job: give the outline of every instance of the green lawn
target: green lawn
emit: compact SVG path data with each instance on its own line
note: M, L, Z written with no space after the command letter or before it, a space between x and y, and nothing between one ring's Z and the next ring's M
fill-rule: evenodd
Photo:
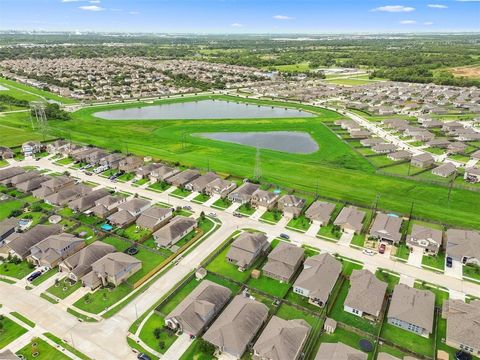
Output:
M24 213L17 218L22 219L31 219L32 221L31 227L35 226L35 225L39 224L45 214L41 212L27 212L29 213Z
M122 182L126 182L131 180L134 179L135 175L134 173L125 173L121 175L117 178L117 179Z
M70 358L58 350L53 347L43 340L36 338L29 344L17 352L17 355L22 355L24 360L34 360L32 359L41 360L53 360L51 359L60 360L70 360Z
M111 245L115 247L117 251L122 252L126 250L126 249L130 247L130 245L128 242L117 237L109 236L110 237L103 238L102 241Z
M156 182L158 183L154 183L148 186L148 189L151 189L155 191L162 192L170 188L170 185L165 182Z
M437 256L425 255L423 256L422 261L422 265L425 265L439 270L444 271L445 265L445 252L441 251L440 251Z
M195 202L200 203L204 203L211 198L209 197L211 196L201 193L200 194L196 196L193 200Z
M24 202L20 200L8 200L10 201L3 202L1 203L0 210L0 221L5 219L9 217L12 212L13 211L17 210L21 210L24 206Z
M125 237L131 240L137 241L151 234L150 230L143 228L139 228L135 223L124 229L120 229L116 231L117 234Z
M309 303L308 298L304 296L302 296L293 292L293 288L291 288L288 292L285 298L287 300L312 311L320 313L323 309L319 307Z
M402 243L397 246L397 250L396 251L395 256L401 259L408 260L409 254L410 256L410 251L406 244Z
M352 239L351 244L356 245L362 247L363 247L365 242L366 236L366 235L362 233L360 234L355 234Z
M181 198L185 198L186 197L190 194L191 194L191 191L185 189L179 188L178 188L169 194L175 197Z
M165 257L155 252L150 251L143 248L139 247L139 251L134 257L142 261L142 268L134 274L128 279L128 282L133 285L134 283L142 278L152 270L166 259Z
M243 204L238 208L237 208L236 212L240 213L246 216L249 216L253 214L256 210L256 209L252 207L248 202L247 204Z
M60 346L64 348L79 357L80 359L85 360L89 360L91 359L70 345L54 335L50 333L44 333L44 336L51 340Z
M3 316L0 322L2 325L2 331L0 331L0 350L7 346L10 343L27 332L27 330L12 320L4 316Z
M153 313L144 324L139 335L140 339L144 342L151 348L161 353L165 353L177 338L177 336L169 330L165 329L165 324L164 317L156 313ZM157 329L158 334L154 331Z
M359 344L360 340L366 338L355 333L346 331L346 330L337 327L336 331L332 334L323 333L320 337L320 343L334 343L341 342L354 348L360 350ZM373 353L368 353L368 360L373 359ZM372 339L368 339L373 343L373 337Z
M291 286L291 284L287 283L282 283L279 281L265 276L262 271L262 275L257 279L252 278L247 282L247 286L257 289L271 295L279 298L283 298L287 293Z
M322 226L319 231L317 235L335 239L337 240L340 239L342 232L335 228L333 224L327 224L329 225Z
M223 198L225 199L220 198L211 205L214 207L216 207L221 209L225 209L229 207L232 203L228 198Z
M54 268L49 270L45 273L33 280L31 283L32 284L37 286L47 280L59 272L57 268Z
M303 215L300 216L296 218L294 218L288 222L287 227L290 227L300 231L304 232L308 230L311 224L309 219L308 219Z
M239 282L244 282L248 279L250 272L249 270L242 272L238 271L236 265L230 263L226 260L226 256L229 250L230 250L230 246L228 246L220 253L210 262L206 268L207 270L227 277Z
M262 220L264 220L271 223L278 223L282 217L282 213L280 211L276 210L268 210L270 211L265 211L260 218Z
M433 335L429 338L425 338L421 336L411 332L404 330L392 325L385 322L382 328L381 337L385 339L390 341L400 347L414 352L420 355L428 356L429 357L433 357L434 350L434 342Z
M138 180L133 183L134 186L141 186L149 182L149 179L147 178L142 178Z
M49 293L57 297L57 298L64 299L81 287L81 282L79 281L73 283L69 280L66 277L58 282L58 284L55 284L46 290Z
M305 320L312 328L320 321L320 317L312 315L290 305L283 303L279 308L275 315L281 318L286 320L301 319Z
M66 157L61 159L60 159L56 161L55 160L55 164L62 165L68 165L72 164L74 160L72 158Z
M204 340L200 338L196 338L188 348L182 355L179 360L210 360L214 358L213 356L215 348L211 348L211 352L205 352L202 350L206 348L201 345L204 341Z
M64 104L70 104L75 103L78 101L70 98L63 97L52 92L47 91L36 88L16 81L10 80L4 78L0 78L0 84L5 86L10 90L1 92L21 100L36 101L44 99L57 101Z
M480 267L473 265L465 265L467 266L463 266L463 276L466 277L472 278L478 280L480 283Z
M97 314L99 313L121 300L130 293L132 292L132 288L126 284L122 284L112 289L108 288L101 288L95 291L94 293L85 295L73 304L76 308L83 310L90 313Z
M399 283L400 277L392 274L380 269L378 269L375 274L378 279L388 284L387 292L392 292L395 286Z
M86 243L90 244L96 240L97 236L93 229L91 227L84 225L80 225L79 227L75 228L72 232L73 234L78 235L82 233L87 233L82 237L88 242Z
M35 328L35 323L21 314L17 312L12 312L11 315L18 319L29 326L33 328L34 326Z
M166 316L189 294L201 283L197 279L193 279L188 282L167 301L159 305L156 310L160 313Z
M0 265L0 275L4 275L18 279L22 279L33 271L35 269L26 261L22 261L21 263L15 264L11 262L6 262Z
M420 282L415 282L415 283L414 287L418 289L425 290L432 292L435 296L435 305L438 307L442 307L444 301L449 299L449 293L447 289L442 288L438 288L434 286L429 286L429 284L428 283Z

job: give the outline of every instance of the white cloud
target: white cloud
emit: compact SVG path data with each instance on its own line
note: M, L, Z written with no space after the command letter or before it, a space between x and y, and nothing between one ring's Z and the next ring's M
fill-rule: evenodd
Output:
M457 0L455 1L462 2L480 2L480 0Z
M94 4L98 4L102 1L98 0L90 0L89 3Z
M79 9L89 11L94 11L96 12L105 10L105 9L96 5L86 5L84 6L80 6Z
M78 2L83 0L61 0L62 4L63 3Z
M132 15L138 15L141 13L138 11L130 11L129 14Z
M441 4L428 4L427 6L430 8L440 9L444 9L448 8L448 6Z
M430 26L434 24L434 22L424 22L423 25Z
M372 11L381 12L390 12L394 13L405 12L411 12L415 10L415 8L401 5L386 5L388 6L383 6L372 9Z
M414 20L403 20L399 22L399 23L403 25L407 25L416 24L416 21Z
M277 15L273 16L274 19L279 20L289 20L293 19L292 17L284 15Z
M243 24L239 23L233 23L232 22L231 27L240 28L244 26Z

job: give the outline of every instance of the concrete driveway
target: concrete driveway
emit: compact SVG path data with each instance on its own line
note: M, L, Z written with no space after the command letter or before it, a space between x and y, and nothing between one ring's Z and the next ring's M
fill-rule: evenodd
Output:
M413 247L413 251L411 251L407 262L409 265L421 268L423 256L423 249L419 248Z
M450 276L457 279L462 279L463 277L463 264L459 261L453 260L452 263L452 267L448 268L450 267L445 266L445 275Z
M343 232L338 242L338 244L340 244L344 246L349 246L353 238L354 234L353 233Z

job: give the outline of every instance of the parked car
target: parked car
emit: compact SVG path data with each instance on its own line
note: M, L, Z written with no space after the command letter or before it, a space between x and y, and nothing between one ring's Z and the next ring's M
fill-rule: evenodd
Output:
M450 268L452 267L453 263L453 261L451 257L447 257L446 260L446 266Z
M34 281L37 278L42 275L42 272L40 271L36 271L34 272L30 275L28 276L27 280L30 282Z
M233 214L235 217L239 217L240 218L244 216L242 214L238 212L234 212Z
M288 234L282 233L280 234L280 238L286 239L286 240L290 239L290 236Z
M151 360L151 359L147 354L143 353L139 353L137 356L137 359L142 360Z
M461 351L457 351L455 357L456 360L470 360L472 359L472 355L468 353Z
M218 215L214 212L211 212L208 214L211 218L212 217L216 218L217 216Z
M188 210L192 210L192 207L188 205L184 205L186 206L183 206L183 209Z
M384 244L380 244L379 248L379 252L380 254L384 254L386 249L386 245Z
M88 171L87 171L84 173L88 176L94 175L91 173L93 172Z
M368 249L364 249L363 252L366 256L367 255L371 256L375 255L375 252L372 250Z

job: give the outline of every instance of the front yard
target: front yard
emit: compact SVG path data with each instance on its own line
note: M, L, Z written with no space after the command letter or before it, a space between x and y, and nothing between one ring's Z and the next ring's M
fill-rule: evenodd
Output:
M273 223L275 224L279 222L282 217L282 212L281 212L277 210L271 210L264 212L264 214L259 218L267 222Z
M319 231L317 235L320 236L325 237L336 240L339 240L342 234L341 230L336 226L332 224L327 224L329 225L322 226Z
M225 199L220 198L212 204L212 207L218 208L224 210L222 209L226 209L233 204L232 203L228 198L223 198Z
M289 227L302 232L306 232L309 228L311 224L309 219L308 219L303 215L300 216L296 218L294 218L288 222L287 227Z
M4 263L0 265L0 275L3 275L11 277L18 279L22 279L29 274L34 270L34 266L30 265L27 261L22 261L18 263L17 264L12 262L4 262Z
M444 271L445 265L445 254L442 250L437 256L424 255L422 259L422 265L423 265L437 269L441 271Z
M184 198L191 194L191 191L184 189L180 188L176 188L173 192L170 193L170 195L178 198Z
M27 330L18 324L14 321L2 315L0 318L1 329L0 334L0 350L7 346L7 345L21 336L27 332Z
M174 343L177 338L173 331L165 327L165 322L164 317L154 312L146 321L143 326L139 335L140 339L145 343L151 348L163 354Z
M70 358L44 341L38 338L34 338L32 342L27 345L17 352L17 355L21 355L23 360L53 360L51 359L60 360L70 360Z
M82 297L73 304L77 308L83 310L90 313L97 314L101 312L121 300L130 293L132 292L132 288L126 284L122 284L112 289L110 288L101 288L92 293L87 294Z
M51 294L60 299L64 299L81 287L81 283L82 282L78 281L74 283L70 280L66 278L60 280L49 288L46 291Z

